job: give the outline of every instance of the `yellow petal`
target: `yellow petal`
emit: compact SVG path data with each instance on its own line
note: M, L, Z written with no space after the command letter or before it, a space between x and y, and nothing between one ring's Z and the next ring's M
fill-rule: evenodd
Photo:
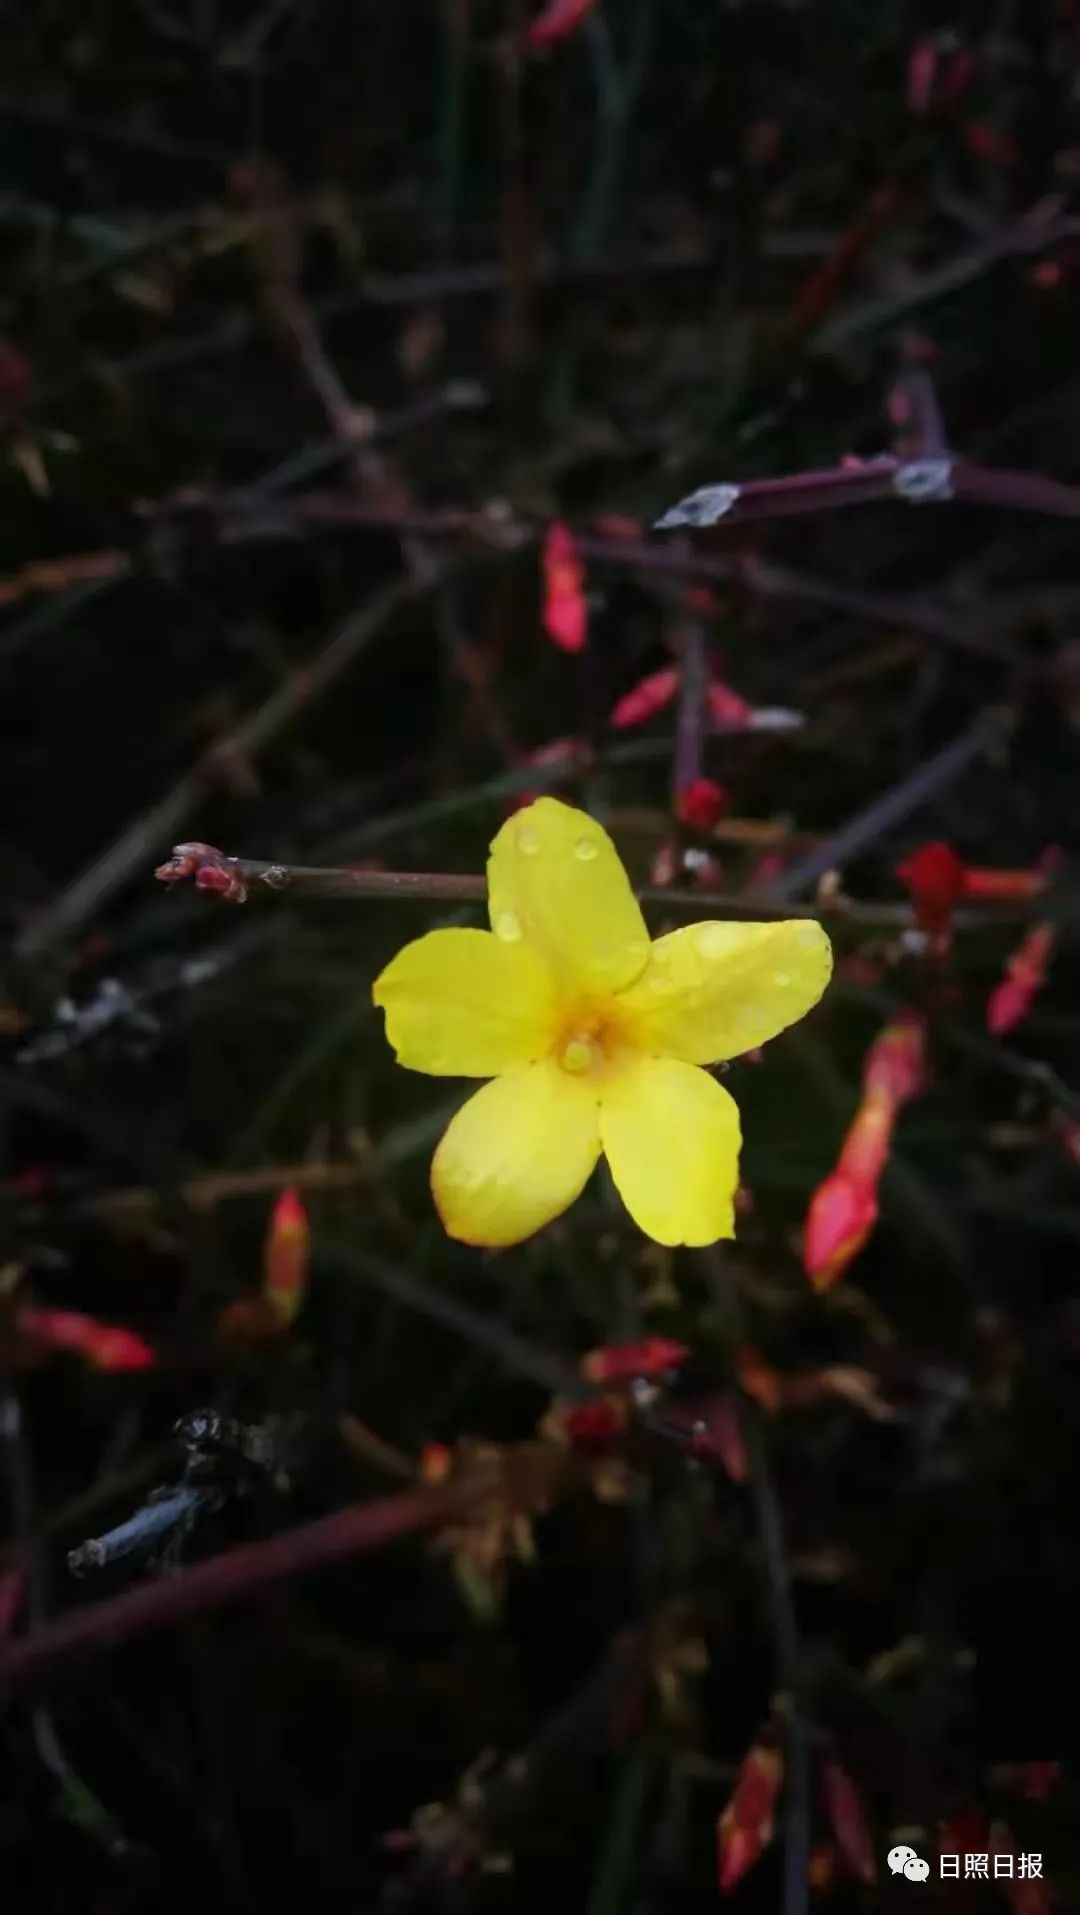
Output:
M600 1137L618 1190L633 1219L645 1233L664 1245L705 1245L734 1235L734 1206L741 1136L738 1108L728 1093L702 1070L671 1058L637 1057L612 1074L601 1089Z
M600 1151L596 1089L547 1060L511 1070L474 1094L453 1119L434 1154L431 1179L433 1196L447 1234L475 1246L502 1247L521 1241L563 1212L579 1195L597 1161Z
M824 993L832 971L831 943L820 924L810 920L786 920L768 923L706 922L687 927L655 941L645 973L617 1001L619 1022L630 1043L647 1053L671 1055L690 1063L706 1064L730 1058L759 1046L805 1015Z
M386 1034L402 1066L434 1075L492 1076L516 1064L529 1062L550 1052L555 1038L555 992L552 977L535 949L502 943L486 930L449 928L429 933L404 947L383 971L373 986L373 1002L386 1010Z
M633 982L648 958L648 933L622 863L606 831L588 814L545 796L512 816L502 827L492 844L488 867L489 905L492 928L497 936L511 944L521 940L534 944L549 960L562 989L600 998Z

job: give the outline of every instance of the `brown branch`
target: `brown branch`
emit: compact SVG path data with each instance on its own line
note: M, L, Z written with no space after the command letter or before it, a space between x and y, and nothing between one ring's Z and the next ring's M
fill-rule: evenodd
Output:
M0 1648L0 1695L4 1700L38 1687L57 1670L80 1656L99 1653L255 1595L294 1577L383 1548L400 1537L437 1526L462 1515L492 1495L495 1477L484 1469L449 1484L410 1489L379 1501L346 1507L286 1533L220 1553L170 1578L138 1586L112 1598L74 1611L25 1638Z
M447 900L482 903L487 897L487 880L482 874L430 873L290 865L272 861L230 856L211 846L193 843L175 846L171 859L154 873L162 881L171 884L193 878L196 888L234 904L246 903L253 889L311 899L379 900ZM905 928L912 923L910 903L860 902L840 894L805 904L778 895L787 878L777 881L778 888L757 896L648 886L635 889L641 903L692 913L751 920L799 917L831 919L866 926ZM1030 919L1031 899L989 899L956 915L957 927ZM823 872L832 868L848 841L850 826L821 843L822 848L810 854ZM809 882L802 864L793 868L795 886L805 889ZM919 793L905 790L905 808L912 808ZM1041 900L1040 909L1054 915L1052 900ZM964 762L975 753L973 746L965 749ZM944 770L954 770L952 758ZM867 814L858 814L860 827Z
M352 1189L365 1180L366 1165L359 1157L350 1161L320 1161L264 1165L244 1170L208 1171L190 1178L177 1187L180 1202L194 1211L210 1211L223 1202L275 1196L287 1186L319 1193ZM121 1223L135 1222L159 1209L162 1193L144 1185L116 1189L82 1199L77 1204L78 1213ZM0 1196L15 1194L12 1185L0 1185Z

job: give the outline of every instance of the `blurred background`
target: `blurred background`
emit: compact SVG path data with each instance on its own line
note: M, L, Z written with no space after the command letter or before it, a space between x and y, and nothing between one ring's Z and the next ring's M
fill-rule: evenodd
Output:
M1079 11L1072 0L860 7L847 0L350 0L39 0L0 27L0 1213L0 1856L35 1909L645 1914L667 1909L902 1909L906 1898L1034 1915L1076 1907L1080 1102L1075 999L1080 441ZM810 1019L729 1070L746 1132L735 1242L674 1253L643 1240L600 1175L558 1224L500 1256L449 1243L430 1204L428 1160L463 1087L396 1069L369 991L390 955L433 925L481 922L476 900L393 890L393 871L478 875L502 819L544 789L591 810L615 836L656 931L698 917L819 912L836 942L836 983ZM885 1864L898 1843L930 1863L918 1889ZM950 1885L940 1855L987 1861Z

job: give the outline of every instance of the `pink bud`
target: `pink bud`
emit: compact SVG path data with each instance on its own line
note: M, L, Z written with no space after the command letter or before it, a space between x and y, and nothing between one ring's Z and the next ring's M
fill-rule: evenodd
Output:
M729 727L747 725L753 717L753 707L730 687L721 681L715 679L709 684L707 697L710 716L714 724Z
M569 35L578 25L597 0L553 0L551 4L526 29L526 41L530 46L539 48L553 44Z
M562 521L554 521L549 528L544 543L542 558L545 586L543 621L545 632L559 648L570 653L580 652L585 645L587 634L587 611L583 588L583 572L578 557L576 542L570 529Z
M823 1292L832 1287L863 1248L877 1220L878 1210L876 1194L871 1186L854 1184L842 1171L834 1171L816 1190L810 1204L804 1233L804 1267L816 1291Z
M626 729L646 722L669 704L675 696L678 688L679 674L676 668L665 668L645 677L617 702L611 713L611 725L617 729Z

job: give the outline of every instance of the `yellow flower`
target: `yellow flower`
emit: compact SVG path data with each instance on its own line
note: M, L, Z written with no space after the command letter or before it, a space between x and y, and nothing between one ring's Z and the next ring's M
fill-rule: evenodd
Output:
M664 1245L704 1245L733 1234L740 1136L738 1109L727 1091L701 1068L757 1047L805 1014L823 994L831 972L831 945L820 924L806 920L698 923L651 942L638 904L610 837L591 816L545 796L507 820L493 841L488 867L490 931L448 927L407 944L375 981L373 999L386 1013L387 1035L402 1066L430 1074L493 1078L455 1116L434 1153L431 1182L435 1203L448 1235L474 1245L499 1248L519 1242L559 1215L575 1200L603 1152L620 1195L641 1230Z

